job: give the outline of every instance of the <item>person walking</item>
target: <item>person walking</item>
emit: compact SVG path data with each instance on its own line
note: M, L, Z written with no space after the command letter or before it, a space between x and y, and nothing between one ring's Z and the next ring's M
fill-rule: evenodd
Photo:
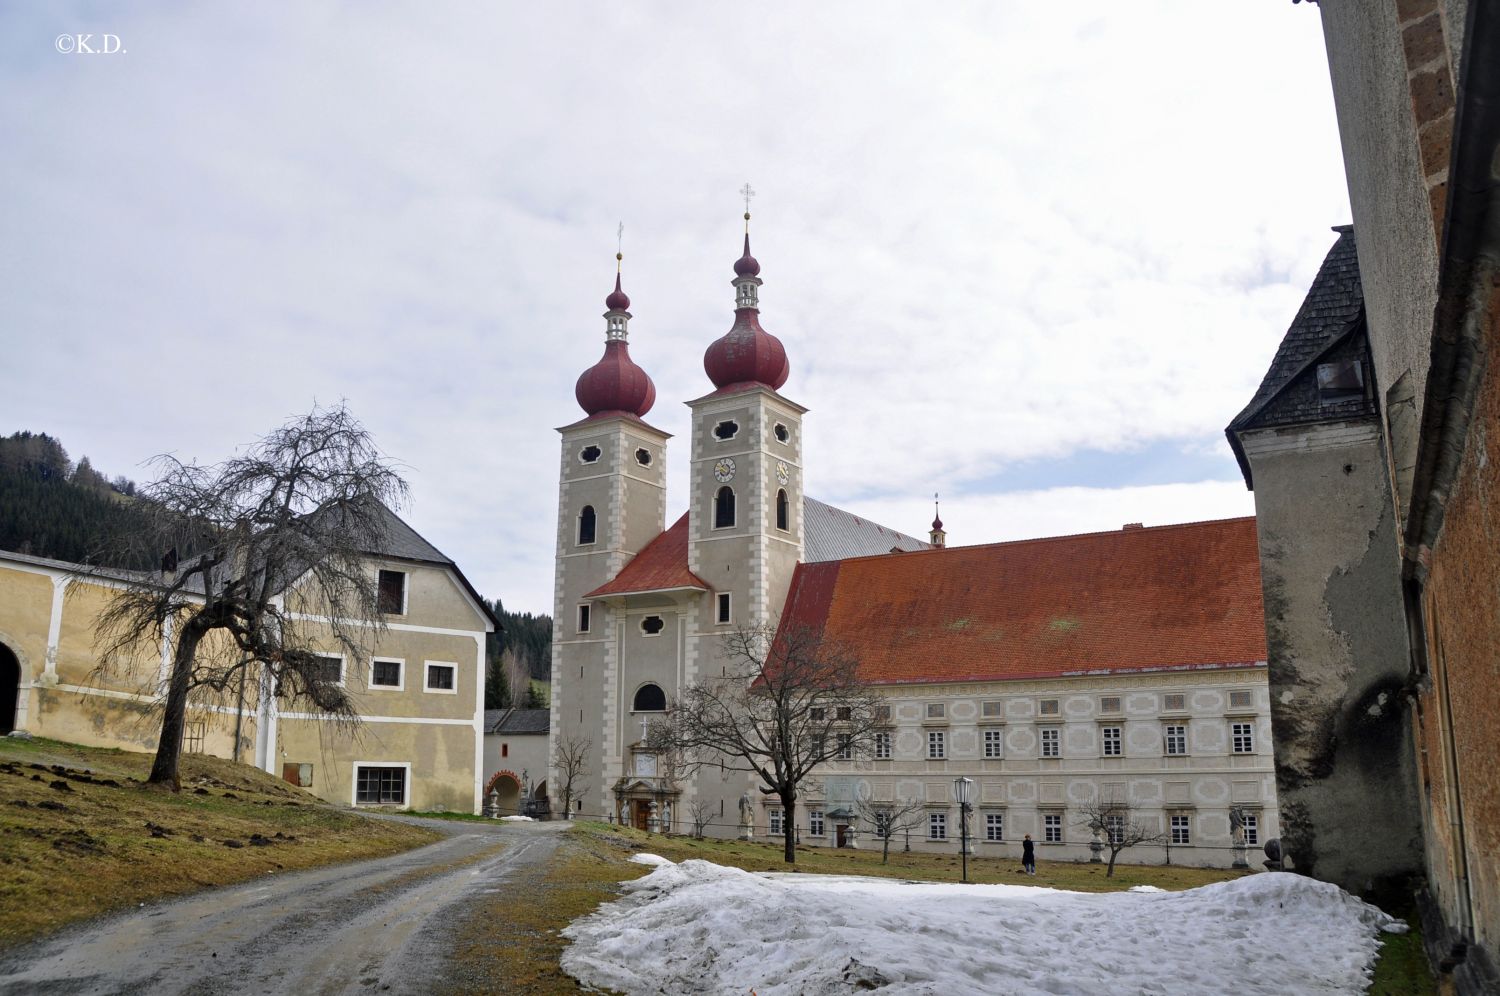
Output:
M1033 876L1036 874L1035 865L1035 853L1034 844L1030 835L1026 834L1023 841L1023 868L1026 873Z

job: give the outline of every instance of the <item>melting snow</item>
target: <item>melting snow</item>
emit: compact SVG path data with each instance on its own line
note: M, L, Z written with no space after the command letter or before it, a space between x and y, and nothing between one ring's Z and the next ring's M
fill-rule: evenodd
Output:
M1116 993L1361 994L1368 984L1381 929L1395 929L1397 921L1335 886L1288 873L1265 873L1178 893L1146 888L1111 894L1088 894L1025 886L939 884L838 876L754 874L697 860L677 864L644 853L631 860L658 866L651 874L623 886L626 896L565 928L572 943L562 957L563 968L584 983L634 994L756 993L760 996L839 993L876 988L892 993L952 994L971 993L1050 994Z

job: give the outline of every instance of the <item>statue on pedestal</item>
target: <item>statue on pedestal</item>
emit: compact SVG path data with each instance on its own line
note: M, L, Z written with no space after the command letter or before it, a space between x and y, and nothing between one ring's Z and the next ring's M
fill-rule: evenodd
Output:
M753 839L753 798L748 790L742 794L739 801L740 823L740 830L739 839L747 841Z

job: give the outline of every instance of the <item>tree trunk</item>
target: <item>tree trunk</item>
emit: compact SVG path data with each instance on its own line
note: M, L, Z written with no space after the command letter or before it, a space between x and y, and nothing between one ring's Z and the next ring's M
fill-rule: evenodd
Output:
M890 842L890 835L888 834L882 838L883 849L882 847L882 864L886 864L888 861L888 857Z
M782 796L784 811L784 861L789 864L795 864L796 859L795 848L795 797Z
M1108 864L1106 876L1108 878L1113 876L1117 856L1119 851L1112 849L1110 858Z
M200 616L196 616L181 629L174 653L158 748L147 783L157 785L169 785L174 792L180 791L179 765L181 756L187 703L197 645L206 631Z

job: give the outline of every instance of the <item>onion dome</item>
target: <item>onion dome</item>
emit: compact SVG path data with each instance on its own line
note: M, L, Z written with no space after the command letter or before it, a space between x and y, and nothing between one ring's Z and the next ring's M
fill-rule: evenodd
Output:
M747 232L742 256L734 265L736 276L732 283L736 290L735 320L731 329L708 347L704 359L705 372L717 388L744 383L758 383L778 390L789 377L789 364L782 342L761 327L758 317L758 295L760 264L751 254Z
M606 299L607 336L603 357L578 378L574 397L589 416L607 413L627 413L641 418L653 407L656 396L655 387L648 375L630 357L628 347L629 298L622 290L618 271L615 289Z

